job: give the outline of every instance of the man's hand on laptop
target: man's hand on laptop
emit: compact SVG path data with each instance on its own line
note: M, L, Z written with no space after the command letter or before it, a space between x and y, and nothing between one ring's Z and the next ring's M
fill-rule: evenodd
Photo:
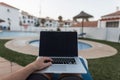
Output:
M39 57L32 63L31 64L36 72L36 70L41 70L45 68L50 66L52 63L52 59L48 57Z

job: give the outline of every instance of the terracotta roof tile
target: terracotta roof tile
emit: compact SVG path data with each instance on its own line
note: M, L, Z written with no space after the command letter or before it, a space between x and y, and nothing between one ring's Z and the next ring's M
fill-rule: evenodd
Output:
M90 21L88 22L84 22L84 27L97 27L98 21ZM71 26L78 27L82 27L82 22L78 23Z
M112 13L102 16L103 17L114 16L120 16L120 11L117 11Z
M10 5L3 2L0 2L0 6L1 5L13 8L19 10L19 9Z

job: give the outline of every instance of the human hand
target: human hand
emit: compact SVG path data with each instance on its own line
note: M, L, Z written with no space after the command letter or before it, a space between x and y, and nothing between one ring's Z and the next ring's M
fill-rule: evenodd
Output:
M35 70L36 71L37 70L41 70L51 65L52 63L51 64L52 60L52 59L48 57L39 57L32 63L31 64Z

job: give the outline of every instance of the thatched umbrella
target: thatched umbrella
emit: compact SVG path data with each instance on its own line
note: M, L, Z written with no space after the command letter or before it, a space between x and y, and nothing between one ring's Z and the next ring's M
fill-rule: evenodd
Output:
M0 19L0 22L6 22L4 20Z
M73 20L78 21L76 20L81 18L82 20L82 33L83 33L84 21L85 18L87 22L88 20L88 18L92 18L93 16L83 11L82 10L79 14L73 17Z

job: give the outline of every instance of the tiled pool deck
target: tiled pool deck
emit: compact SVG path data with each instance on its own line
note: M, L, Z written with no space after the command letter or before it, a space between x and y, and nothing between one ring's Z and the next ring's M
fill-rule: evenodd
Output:
M99 58L104 57L108 57L116 54L117 52L118 51L110 46L103 44L90 41L83 40L79 40L79 41L87 43L91 45L92 47L92 48L84 50L82 50L78 52L79 56L81 56L88 59ZM36 47L32 47L34 46L29 45L29 41L39 39L36 37L29 37L27 38L18 38L10 41L5 44L6 47L15 51L16 51L26 54L38 55L38 48ZM1 77L17 70L21 68L22 68L22 67L14 63L8 61L0 57L0 77Z

